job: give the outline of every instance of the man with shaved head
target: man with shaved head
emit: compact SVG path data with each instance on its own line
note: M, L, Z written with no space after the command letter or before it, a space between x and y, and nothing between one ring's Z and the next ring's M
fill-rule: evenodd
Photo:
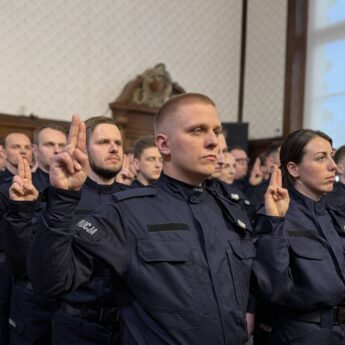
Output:
M205 187L205 181L214 173L219 149L218 142L221 125L213 100L204 95L186 93L168 100L157 113L154 127L157 146L163 158L163 172L155 184L147 187L137 188L114 194L109 202L96 212L75 223L70 215L76 207L86 172L83 159L84 133L80 120L73 118L70 135L70 144L51 167L51 180L53 187L48 194L48 205L32 247L29 268L32 283L39 292L52 295L62 287L66 292L75 289L92 275L95 262L101 260L114 271L117 278L113 285L121 311L121 336L123 344L215 345L244 344L248 337L245 319L252 259L255 253L251 238L251 224L246 214L230 200Z
M14 175L18 173L18 157L21 156L25 158L31 165L32 161L32 147L30 138L26 134L17 132L14 132L9 134L5 137L4 144L5 166L5 170L0 173L0 183L6 181L10 181Z

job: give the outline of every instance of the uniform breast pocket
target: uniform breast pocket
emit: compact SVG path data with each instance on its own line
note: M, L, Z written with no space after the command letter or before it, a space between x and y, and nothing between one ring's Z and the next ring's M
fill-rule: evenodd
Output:
M135 283L139 285L139 292L142 304L150 308L168 311L190 311L193 309L192 304L192 279L193 272L191 256L191 250L188 242L177 240L142 239L137 241L138 257L138 276Z
M300 295L302 292L306 294L305 299L324 299L332 295L338 290L337 283L337 279L338 275L332 259L329 255L328 250L322 242L322 239L306 237L289 237L290 249L290 272L293 283Z
M310 238L306 238L300 237L302 238L296 238L290 239L290 244L293 255L295 258L307 260L324 260L326 253L326 249L322 243L316 239Z
M229 241L230 246L227 250L227 254L231 273L233 282L234 290L236 296L237 302L241 308L247 308L247 304L249 292L249 287L251 271L253 260L255 256L255 248L253 244L251 239L235 239Z

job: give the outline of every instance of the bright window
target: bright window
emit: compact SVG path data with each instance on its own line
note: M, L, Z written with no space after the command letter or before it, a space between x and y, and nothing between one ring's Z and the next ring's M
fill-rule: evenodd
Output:
M304 127L322 130L328 134L334 140L334 147L338 147L345 144L345 0L314 0L309 2L308 46L307 57L306 91L305 96L304 123Z

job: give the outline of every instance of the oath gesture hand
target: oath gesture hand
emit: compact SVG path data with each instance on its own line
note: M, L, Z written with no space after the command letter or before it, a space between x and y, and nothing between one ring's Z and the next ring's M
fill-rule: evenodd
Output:
M66 146L60 153L54 156L50 166L50 181L53 186L63 189L70 190L79 190L83 185L87 177L88 169L88 157L85 151L86 143L86 131L84 122L81 121L78 115L73 115Z
M12 184L9 189L9 196L11 200L18 201L32 201L37 199L39 194L37 190L32 183L32 176L29 163L26 159L19 155L18 162L18 173L13 177Z
M249 182L252 186L256 186L260 184L263 180L264 176L263 172L261 168L261 163L260 158L256 158L255 162L252 169L249 180Z
M121 183L127 185L132 185L130 184L134 181L135 177L130 170L130 163L128 157L125 155L124 155L121 169L116 176L115 180L117 181L115 182Z
M280 169L275 165L274 165L270 181L269 186L265 194L265 204L266 214L269 216L273 216L284 217L288 209L290 200L288 191L282 187L282 177Z

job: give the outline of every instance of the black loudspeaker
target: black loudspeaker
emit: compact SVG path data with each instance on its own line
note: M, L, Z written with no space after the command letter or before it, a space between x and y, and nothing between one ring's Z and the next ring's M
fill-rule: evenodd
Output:
M228 122L226 123L222 123L222 125L226 139L228 147L235 146L240 146L248 152L248 123L232 123Z

